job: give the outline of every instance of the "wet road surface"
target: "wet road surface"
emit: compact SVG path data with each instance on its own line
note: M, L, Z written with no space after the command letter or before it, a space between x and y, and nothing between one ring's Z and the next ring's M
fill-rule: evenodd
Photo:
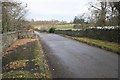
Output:
M117 78L118 76L118 55L108 51L106 51L102 49L87 45L88 44L81 43L74 40L69 39L55 34L47 34L43 33L35 32L42 40L45 44L46 46L47 44L46 49L48 49L47 53L46 54L48 58L48 62L50 63L52 70L53 78Z

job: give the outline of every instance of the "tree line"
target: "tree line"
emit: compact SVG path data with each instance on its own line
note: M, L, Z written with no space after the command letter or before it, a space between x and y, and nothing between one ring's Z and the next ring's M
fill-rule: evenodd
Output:
M97 1L99 2L95 4L91 3L90 2L90 6L89 10L91 13L91 15L87 17L87 20L85 20L85 18L84 14L83 14L79 16L75 16L74 20L73 21L74 24L88 24L88 23L92 25L93 26L102 26L100 27L109 26L120 26L120 1L118 2L114 2L100 1L102 2Z

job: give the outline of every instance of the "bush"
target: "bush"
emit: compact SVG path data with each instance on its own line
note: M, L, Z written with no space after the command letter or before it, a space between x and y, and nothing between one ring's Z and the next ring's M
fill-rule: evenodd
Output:
M49 33L54 33L55 31L55 27L54 29L53 27L49 29Z

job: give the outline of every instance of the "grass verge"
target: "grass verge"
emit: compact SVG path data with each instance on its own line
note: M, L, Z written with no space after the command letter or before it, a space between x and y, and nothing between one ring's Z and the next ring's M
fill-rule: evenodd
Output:
M35 65L38 65L41 71L42 78L51 78L51 75L48 64L47 65L47 61L44 55L44 53L42 49L42 46L39 40L39 38L36 43L37 45L36 45L34 50L34 54L35 60L34 58ZM38 44L39 44L40 45L38 45Z
M101 40L94 39L85 37L75 37L64 35L64 36L78 41L89 44L90 45L98 47L106 50L114 52L118 54L120 53L120 45L116 43L112 42L105 41Z

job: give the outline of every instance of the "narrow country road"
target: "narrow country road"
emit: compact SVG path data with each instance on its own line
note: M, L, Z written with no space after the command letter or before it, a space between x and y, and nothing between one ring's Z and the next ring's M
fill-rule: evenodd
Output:
M102 49L87 45L88 44L81 43L74 40L69 39L55 34L47 34L43 33L35 32L42 40L48 47L48 50L46 54L48 58L48 60L52 68L53 78L117 78L118 76L118 55L108 51L106 51ZM47 47L46 48L47 50Z

